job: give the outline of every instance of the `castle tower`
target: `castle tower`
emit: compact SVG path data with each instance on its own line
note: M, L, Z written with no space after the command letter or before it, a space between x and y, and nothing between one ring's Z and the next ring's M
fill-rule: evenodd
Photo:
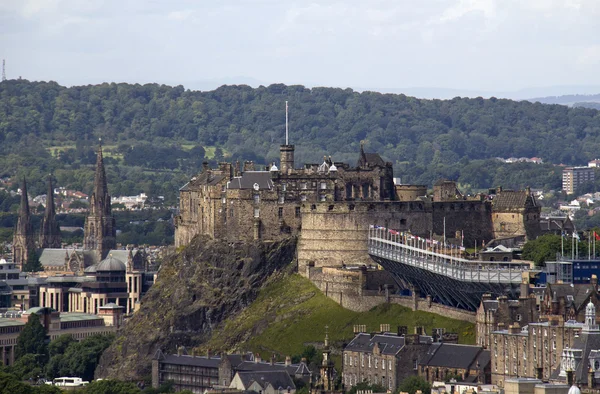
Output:
M48 189L46 201L46 206L44 216L41 223L40 240L40 248L61 248L61 239L60 228L55 216L55 212L54 193L51 176L48 177Z
M295 148L294 145L280 145L280 170L283 174L287 174L294 169L294 152Z
M95 176L94 189L90 199L90 212L86 220L84 228L84 249L90 250L94 250L98 253L97 257L99 261L105 258L110 250L116 248L116 229L115 220L111 213L111 200L108 192L106 175L104 166L101 145L98 150Z
M19 269L26 263L30 252L33 252L35 248L35 244L32 224L31 223L26 180L23 178L21 200L19 214L13 238L13 245L12 249L13 257L13 261Z

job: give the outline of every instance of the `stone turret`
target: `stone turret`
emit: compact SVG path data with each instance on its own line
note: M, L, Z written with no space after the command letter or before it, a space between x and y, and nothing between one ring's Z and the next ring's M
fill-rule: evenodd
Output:
M35 246L34 235L30 215L30 209L29 205L26 180L24 178L21 189L21 200L18 219L13 238L13 245L12 249L13 257L13 261L17 267L22 268L23 264L26 263L30 253L34 252Z
M44 216L41 223L40 240L40 248L61 248L61 237L59 224L56 220L53 185L52 185L51 175L48 180L48 190L46 200L46 206Z
M280 170L283 174L287 174L294 169L294 153L295 149L294 145L280 145Z
M89 215L86 219L84 230L84 249L97 251L98 255L98 262L107 256L108 251L116 247L116 229L115 220L111 213L111 200L108 192L107 181L104 165L101 145L98 150L95 176L94 189L90 199L90 211Z

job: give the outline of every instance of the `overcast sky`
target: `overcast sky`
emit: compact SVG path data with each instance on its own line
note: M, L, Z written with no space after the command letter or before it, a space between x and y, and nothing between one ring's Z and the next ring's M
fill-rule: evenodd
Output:
M180 83L187 87L201 86L203 82L263 84L278 83L380 89L412 87L435 87L499 92L534 87L574 85L600 85L600 0L348 0L344 1L226 0L199 1L173 0L0 0L0 57L6 59L7 78L21 77L32 80L54 80L67 86L107 81Z

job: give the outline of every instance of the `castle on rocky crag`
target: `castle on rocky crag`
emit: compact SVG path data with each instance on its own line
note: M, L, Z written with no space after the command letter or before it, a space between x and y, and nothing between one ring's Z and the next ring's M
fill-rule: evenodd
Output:
M296 168L294 161L294 145L281 145L280 150L280 164L259 170L253 162L220 163L218 168L212 169L205 162L203 170L180 189L180 212L175 221L176 226L175 239L176 246L186 245L195 236L201 234L232 241L249 240L275 240L291 235L299 235L298 254L299 273L309 276L307 267L339 267L349 264L372 262L367 253L367 236L369 225L378 225L412 233L422 237L442 237L469 246L477 245L501 238L509 238L514 242L522 242L529 238L535 238L540 232L540 208L529 190L517 191L496 189L485 195L464 196L452 181L439 181L434 186L433 195L428 196L426 187L421 185L395 185L392 164L384 161L377 153L365 153L362 144L356 166L324 158L323 164L305 164L303 168Z

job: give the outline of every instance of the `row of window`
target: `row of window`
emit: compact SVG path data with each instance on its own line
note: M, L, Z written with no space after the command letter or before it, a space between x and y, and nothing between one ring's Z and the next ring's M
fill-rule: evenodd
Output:
M380 359L376 357L373 357L373 364L372 363L372 359L370 353L366 358L364 353L360 353L360 357L361 367L365 367L365 359L367 359L368 368L372 368L372 364L373 365L376 370L381 360L381 368L385 370L386 366L386 361L383 357L380 361ZM358 356L353 356L347 353L344 353L344 365L354 366L358 366ZM392 371L392 362L388 361L387 365L389 370Z

